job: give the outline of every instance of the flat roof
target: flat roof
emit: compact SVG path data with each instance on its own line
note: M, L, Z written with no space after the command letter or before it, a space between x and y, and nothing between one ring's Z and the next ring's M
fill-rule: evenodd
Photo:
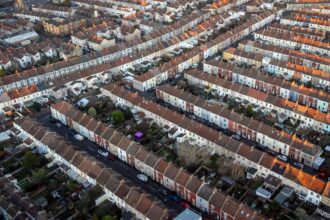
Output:
M190 209L185 209L185 210L181 212L178 216L173 219L175 220L202 220L202 217L198 214Z
M0 132L0 142L3 142L9 140L11 138L6 132L2 132L1 134Z
M4 39L5 42L11 44L15 44L15 43L30 39L32 38L39 37L39 35L34 31L30 31L32 32L27 32L20 34Z

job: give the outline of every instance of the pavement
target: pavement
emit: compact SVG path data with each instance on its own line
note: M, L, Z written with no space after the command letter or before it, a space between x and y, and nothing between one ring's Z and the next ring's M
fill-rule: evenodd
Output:
M171 201L166 198L169 196L162 194L161 190L167 191L169 195L176 193L171 192L166 188L158 183L154 181L149 178L148 182L144 183L137 179L137 174L141 173L133 167L129 165L118 159L112 161L100 155L97 151L100 147L96 144L86 139L82 141L79 141L69 134L70 129L64 125L60 128L57 127L49 121L50 113L46 113L41 115L36 119L47 127L63 137L74 145L87 152L91 156L103 163L108 167L119 173L124 179L132 183L136 186L138 186L147 193L158 199L164 203L168 208L172 216L177 216L181 211L185 210L177 202Z

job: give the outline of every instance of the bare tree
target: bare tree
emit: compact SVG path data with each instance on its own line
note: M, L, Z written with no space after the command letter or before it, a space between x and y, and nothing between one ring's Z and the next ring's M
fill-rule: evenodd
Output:
M179 159L186 165L197 164L207 162L209 159L210 155L205 146L200 147L195 145L191 145L187 142L185 142L183 143L178 145L177 152Z
M224 156L220 156L220 158L218 160L218 173L222 175L229 175L230 173L230 168L233 163L233 160Z
M244 176L244 168L238 164L234 162L234 160L230 158L223 156L221 156L218 160L218 173L222 175L231 176L234 180L239 179L239 178Z
M177 83L178 88L181 89L186 89L188 85L187 81L181 80Z
M231 173L230 173L232 178L234 178L236 180L242 177L244 177L244 168L238 164L234 163L236 164L232 164L231 169Z
M295 214L298 218L300 220L304 220L308 219L308 215L305 209L304 209L300 207L298 207L297 209L296 207Z

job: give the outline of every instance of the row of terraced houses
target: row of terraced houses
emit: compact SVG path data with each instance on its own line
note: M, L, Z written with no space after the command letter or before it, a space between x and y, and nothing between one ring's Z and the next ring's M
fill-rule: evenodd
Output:
M258 171L256 175L265 177L270 174L280 178L284 184L291 186L295 189L300 198L315 204L320 204L320 202L327 204L330 202L329 195L329 191L330 183L327 183L313 175L309 174L302 170L294 167L284 162L278 160L274 157L270 155L239 141L201 123L195 121L183 115L144 98L138 94L127 90L121 87L112 85L108 85L101 89L103 95L110 97L117 105L136 109L145 113L146 117L151 119L162 127L168 126L171 129L175 129L183 135L185 139L189 140L198 145L202 146L206 146L218 154L233 158L238 162L248 167L256 168ZM281 135L283 141L285 136Z
M104 190L108 199L119 207L131 212L139 219L168 219L169 215L169 211L161 202L156 200L131 183L125 181L121 175L110 168L99 162L85 152L79 150L74 146L68 143L60 136L55 133L50 131L43 125L33 119L28 118L15 121L14 127L18 130L19 136L29 138L34 141L39 150L51 156L55 160L64 164L92 184L99 184Z
M159 56L167 50L162 42L157 44L153 40L158 39L158 41L169 39L170 34L172 33L180 34L182 30L187 30L201 22L202 17L205 19L210 17L205 15L197 18L189 23L186 28L181 28L178 33L174 31L165 33L167 37L161 37L153 38L149 41L148 51L142 50L137 42L134 50L130 47L117 45L112 48L108 48L103 51L87 55L83 58L74 59L57 63L52 66L43 67L22 72L23 73L10 75L2 78L0 84L2 96L1 108L28 101L44 95L49 95L53 93L53 90L62 87L71 82L82 78L101 75L105 78L109 78L120 70L127 69L133 65L153 58ZM134 80L137 81L143 81L138 83L140 90L147 90L162 82L170 77L183 70L189 68L192 64L197 63L204 58L212 55L236 41L269 23L275 19L283 11L276 11L270 12L266 11L247 23L233 29L230 33L226 33L219 36L205 45L202 45L189 51L173 61L176 65L168 71L162 72L162 77L159 73L145 80ZM182 42L173 42L177 48ZM172 62L166 66L172 66ZM241 5L241 2L236 3Z
M18 74L14 74L1 78L0 83L0 93L30 85L38 84L42 82L66 75L89 68L89 67L104 64L121 58L124 60L129 59L131 55L141 51L148 50L144 52L151 54L154 53L153 48L157 48L157 44L163 41L167 41L176 36L180 35L199 24L210 17L213 13L207 12L192 13L182 20L167 27L152 32L139 39L137 39L110 47L98 52L87 54L81 57L80 57L66 61L58 62L52 65L24 71ZM219 8L217 12L221 12L235 6L243 4L247 1L245 0L240 0L233 3L228 3ZM142 53L139 57L144 56ZM150 57L145 59L152 58Z
M52 116L63 123L78 132L85 137L101 146L115 155L121 160L134 167L138 170L164 186L203 211L208 213L217 219L264 219L255 211L231 197L205 183L198 178L190 174L182 168L180 168L173 164L168 162L157 156L152 152L145 150L144 147L129 139L125 136L88 115L80 111L68 103L63 101L55 104L51 107Z
M284 155L289 156L311 167L313 162L322 152L320 147L292 136L289 134L280 131L264 123L237 113L233 110L227 109L227 106L215 103L210 103L197 96L196 96L172 86L167 85L156 88L156 94L158 98L188 113L191 113L201 118L222 128L233 132L249 140L251 140L269 148L274 151Z

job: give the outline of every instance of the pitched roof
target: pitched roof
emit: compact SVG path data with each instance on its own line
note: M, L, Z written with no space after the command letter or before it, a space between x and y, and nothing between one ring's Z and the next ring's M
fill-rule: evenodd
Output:
M186 189L194 193L197 193L199 189L202 184L202 181L198 178L194 176L191 176L189 180L186 185Z
M177 176L179 172L179 168L175 166L176 165L170 163L167 168L164 174L164 176L172 180L174 180L176 176Z
M178 184L182 186L185 186L188 181L190 177L190 174L185 171L186 170L180 169L178 174L175 178L176 185L177 184Z
M235 218L241 220L254 220L255 215L255 211L248 206L246 205L241 205L237 213Z
M213 188L212 188L206 184L205 184L201 186L197 194L200 197L207 201L209 201L213 193Z
M162 159L158 160L158 161L154 167L155 170L163 174L164 174L165 171L168 166L168 164L165 160Z
M144 215L146 215L151 207L153 203L153 202L150 198L150 197L145 195L141 197L136 207L136 211L137 210Z
M238 211L239 207L239 203L234 199L230 197L227 197L227 200L225 202L223 208L222 206L222 211L226 213L230 216L235 217L235 216Z
M218 190L215 190L209 201L209 204L213 206L218 209L221 209L223 205L224 204L227 197L224 193Z

